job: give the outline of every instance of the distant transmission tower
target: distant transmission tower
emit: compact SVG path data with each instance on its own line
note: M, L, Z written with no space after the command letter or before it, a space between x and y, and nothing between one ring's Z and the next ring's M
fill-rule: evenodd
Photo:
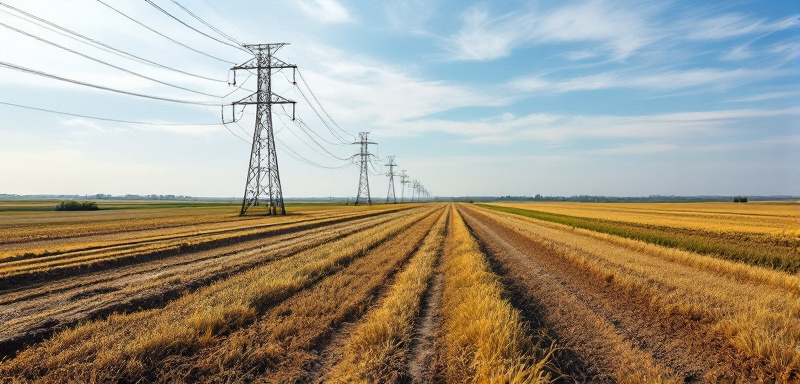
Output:
M358 142L351 143L360 145L360 152L356 155L360 157L360 175L358 191L355 203L355 206L363 202L364 195L366 198L366 202L371 206L371 200L368 179L368 172L370 157L372 154L368 152L368 144L377 144L377 143L368 141L368 136L369 132L362 132L358 134L360 139Z
M398 165L394 163L395 156L388 156L389 163L385 165L389 167L388 178L389 176L389 188L386 201L387 204L391 202L397 205L396 193L395 195L394 176L395 176L394 167Z
M400 175L401 189L401 203L404 202L404 192L406 188L405 187L406 183L407 184L411 182L408 180L409 177L406 172L408 172L406 170L402 170Z
M281 185L274 137L271 108L272 104L290 104L294 106L295 102L280 96L272 92L271 76L273 71L287 68L296 69L296 65L288 64L274 57L275 53L287 43L263 44L243 45L253 53L254 57L246 62L232 68L235 83L235 70L256 70L258 78L257 91L244 99L234 102L232 106L254 104L257 108L254 132L247 178L240 216L244 215L250 206L258 206L264 201L268 201L268 214L276 216L279 207L282 215L286 214Z

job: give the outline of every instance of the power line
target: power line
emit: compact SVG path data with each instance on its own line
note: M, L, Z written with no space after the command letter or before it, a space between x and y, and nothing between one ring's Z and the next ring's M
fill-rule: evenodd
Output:
M141 125L164 126L210 126L223 125L219 123L169 123L147 122L126 120L107 118L73 113L54 110L18 104L0 101L0 104L20 108L56 114L90 119L104 121Z
M348 163L341 166L337 166L335 167L322 165L307 159L295 151L279 139L276 138L276 140L286 152L289 156L309 165L320 168L334 170L343 169L351 167L354 163Z
M346 145L347 141L334 131L312 104L308 98L302 91L299 87L295 87L303 98L308 104L308 105L312 110L320 119L327 128L333 135L335 137L341 142Z
M186 75L211 81L220 82L226 82L226 80L221 80L195 74L161 64L130 53L93 39L61 26L6 4L0 2L0 5L37 21L30 20L14 14L6 12L10 15L18 18L66 37L119 56L127 59L136 61L160 68L169 70Z
M224 37L234 43L241 46L243 44L232 37L226 34L220 30L190 11L175 0L171 1L194 18L214 31L220 35Z
M227 42L220 40L201 31L191 26L168 12L154 3L150 0L144 0L149 4L154 7L161 12L171 18L177 21L181 24L211 39L223 44L249 53L247 50L238 45L231 44Z
M185 104L209 106L222 106L218 103L214 103L168 98L143 94L121 90L117 89L66 78L40 71L1 61L0 62L0 67L4 67L22 72L49 78L61 81L103 90L134 96L151 99L171 102Z
M235 64L237 63L226 60L196 49L191 47L172 38L156 30L133 18L113 7L100 0L96 0L102 4L126 18L158 35L163 37L174 43L179 45L190 50L208 57L227 63L231 64Z
M354 139L356 139L354 135L343 129L338 125L328 113L319 101L313 91L310 87L302 74L298 68L297 72L300 76L301 81L303 82L314 100L316 101L320 108L323 112L337 128Z
M103 121L122 123L139 125L162 126L222 126L235 137L249 146L250 143L233 132L227 125L219 123L167 123L147 122L126 120L106 118L72 113L47 109L0 101L0 104L20 108L56 114L89 119Z
M156 79L135 72L112 64L60 45L45 39L0 22L0 25L15 32L25 35L42 42L56 47L66 51L93 61L116 69L133 75L142 78L164 85L174 88L183 90L194 93L212 97L223 98L220 96L211 94L195 90Z
M331 145L340 146L347 146L351 144L349 143L338 143L332 142L326 139L308 126L304 121L304 120L297 116L296 120L308 130L320 139L326 143Z
M230 129L227 125L227 124L224 123L220 125L222 125L224 126L226 130L238 139L245 143L246 145L250 145L250 142L243 138L238 135ZM235 122L234 122L237 126L239 124Z
M282 149L286 150L289 156L308 165L324 169L344 169L349 167L353 165L352 163L348 163L342 166L337 166L335 167L322 165L315 162L301 155L283 142L279 139L275 138L276 142L281 145ZM233 122L244 132L245 131L243 127L237 122ZM249 146L249 142L245 141ZM235 136L239 137L238 135Z
M316 145L326 153L321 152L306 142L292 130L290 126L286 125L281 116L277 115L282 124L288 128L291 133L307 146L311 149L320 154L324 156L328 156L336 159L345 161L348 159L339 157L333 154L325 148L319 144L316 140L298 124L296 120L292 120L295 126L296 126L308 136Z

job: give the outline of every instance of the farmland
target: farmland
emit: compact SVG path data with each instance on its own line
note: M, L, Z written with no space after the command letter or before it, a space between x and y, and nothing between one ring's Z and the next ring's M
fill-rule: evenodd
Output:
M88 212L56 212L10 202L0 213L0 374L4 381L33 382L533 382L800 382L800 269L798 205L793 203L609 204L532 203L490 204L437 203L358 206L311 204L292 206L288 216L237 216L237 207L225 204L119 204Z

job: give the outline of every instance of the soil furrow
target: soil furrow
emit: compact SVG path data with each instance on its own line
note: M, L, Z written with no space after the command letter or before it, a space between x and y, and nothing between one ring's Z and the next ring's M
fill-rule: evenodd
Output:
M722 377L735 380L757 380L744 358L705 325L684 315L663 313L650 305L650 296L621 290L610 281L601 281L572 264L552 249L522 236L487 216L472 209L461 208L469 225L516 287L515 293L525 295L517 300L524 302L542 318L533 320L541 323L553 333L561 346L567 347L579 361L561 363L577 381L599 381L605 379L616 381L636 381L667 377L688 382Z

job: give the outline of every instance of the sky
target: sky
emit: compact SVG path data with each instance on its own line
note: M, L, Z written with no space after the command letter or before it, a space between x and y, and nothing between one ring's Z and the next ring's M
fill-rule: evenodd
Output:
M234 87L231 68L253 58L240 44L287 43L275 56L298 67L297 75L285 69L272 75L273 92L297 103L293 122L291 106L275 106L272 115L284 197L356 196L359 180L355 141L359 132L369 132L372 157L369 179L373 200L385 200L389 187L388 156L434 196L517 195L800 195L800 2L793 0L759 1L620 1L298 0L294 1L200 0L99 1L95 0L2 0L0 12L0 194L161 194L232 197L243 195L255 120L255 108L230 105L253 94L257 76L238 70ZM71 116L24 108L18 105L86 116ZM410 194L394 177L397 196Z

